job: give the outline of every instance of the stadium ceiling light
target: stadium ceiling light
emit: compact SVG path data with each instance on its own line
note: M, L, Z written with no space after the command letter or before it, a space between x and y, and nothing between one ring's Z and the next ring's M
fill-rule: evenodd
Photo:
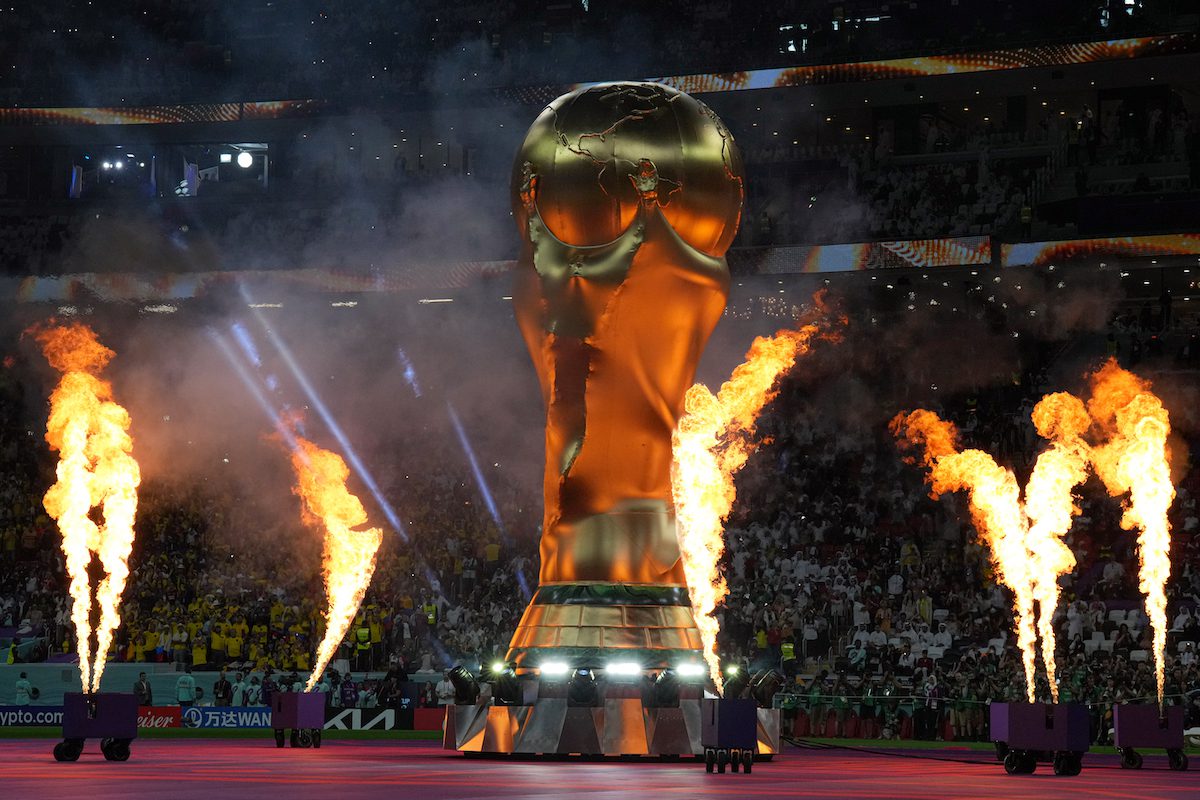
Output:
M220 153L219 158L219 162L223 164L232 162L233 157L231 153Z
M570 671L570 667L566 662L558 661L549 661L542 663L539 667L540 675L547 677L566 677Z
M250 153L243 151L238 154L237 161L238 166L244 169L251 167L253 163L253 158Z
M677 674L682 677L696 677L703 676L706 672L705 666L701 664L693 662L679 664L676 669Z

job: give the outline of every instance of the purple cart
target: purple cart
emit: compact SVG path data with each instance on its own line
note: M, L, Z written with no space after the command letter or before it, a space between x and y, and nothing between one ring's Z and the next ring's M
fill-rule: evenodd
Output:
M1170 769L1182 771L1188 769L1188 760L1184 751L1184 708L1180 706L1168 706L1160 711L1158 705L1138 704L1116 704L1113 710L1115 745L1122 757L1121 766L1128 769L1141 769L1144 757L1134 748L1162 748L1166 750Z
M135 695L126 693L66 693L64 697L63 730L63 740L55 745L53 752L56 761L76 761L82 753L86 739L98 737L102 754L108 761L127 761L130 755L130 744L137 735L138 702Z
M706 771L712 772L715 766L717 773L724 773L727 765L736 773L740 767L747 773L751 772L757 745L758 708L756 701L749 699L703 699L701 706L701 742L704 748Z
M1038 761L1051 762L1056 775L1078 775L1081 770L1082 756L1089 749L1090 735L1090 723L1087 707L1074 704L1011 703L993 703L990 707L990 721L991 737L1008 774L1030 774L1034 772Z
M278 748L284 747L286 729L291 729L290 746L303 748L312 747L317 748L321 747L321 733L325 723L326 693L320 692L277 692L272 695L271 716L271 725L274 730L275 741Z

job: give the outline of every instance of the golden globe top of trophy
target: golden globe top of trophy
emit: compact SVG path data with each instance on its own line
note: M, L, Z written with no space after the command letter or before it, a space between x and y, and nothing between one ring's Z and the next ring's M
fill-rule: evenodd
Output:
M730 281L724 254L736 233L743 204L743 166L729 131L706 105L669 87L647 83L616 83L586 87L557 98L534 121L515 161L511 192L523 243L514 290L516 316L537 371L546 407L544 495L545 506L539 586L512 639L507 659L526 672L550 661L595 668L617 659L655 670L700 660L701 641L691 611L676 535L671 492L671 436L704 347L724 308Z

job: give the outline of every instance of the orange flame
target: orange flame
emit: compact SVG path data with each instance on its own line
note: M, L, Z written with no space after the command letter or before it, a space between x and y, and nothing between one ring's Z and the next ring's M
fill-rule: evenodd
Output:
M1053 622L1060 596L1059 577L1070 572L1076 565L1074 554L1063 541L1080 509L1074 499L1075 488L1087 481L1090 450L1081 437L1090 427L1091 421L1082 401L1069 393L1056 393L1044 397L1033 410L1032 419L1039 434L1052 442L1049 448L1039 455L1025 489L1025 510L1030 522L1026 537L1033 594L1038 606L1037 629L1041 644L1041 653L1053 702L1058 702L1058 685L1056 677L1056 638Z
M296 493L302 498L304 521L309 524L323 526L325 531L322 569L328 603L325 634L317 650L317 659L306 686L306 692L313 689L344 638L367 590L376 565L376 554L382 542L382 529L355 530L367 522L368 517L360 500L347 489L348 467L340 456L297 436L297 447L292 454L292 464L297 477Z
M1164 657L1167 627L1165 585L1170 575L1170 526L1167 513L1176 494L1171 481L1167 440L1170 433L1169 415L1146 381L1123 369L1110 359L1092 378L1092 395L1089 410L1098 427L1109 436L1107 443L1094 449L1093 460L1097 473L1112 496L1127 494L1121 525L1125 530L1138 529L1139 583L1152 629L1158 702L1162 706L1164 690Z
M120 625L119 606L129 573L127 561L132 548L140 471L132 453L129 413L113 400L111 384L98 376L115 354L97 340L96 333L82 323L32 329L49 364L63 376L51 396L46 441L60 454L55 483L47 492L43 502L48 513L56 520L62 534L62 547L70 580L69 590L73 600L71 618L77 634L83 692L98 691L115 630ZM91 589L87 572L93 553L99 557L105 574L96 589L95 601L100 611L93 664L91 648ZM101 507L102 524L95 523L88 515L93 507Z
M777 395L776 379L793 365L797 356L807 351L819 328L810 324L795 330L779 331L773 338L759 337L754 340L744 362L738 366L716 395L701 384L692 385L684 397L684 411L673 434L672 484L680 551L696 623L701 635L704 655L718 693L724 689L716 651L718 623L712 612L729 591L718 565L724 550L722 521L728 516L735 498L734 474L744 465L756 446L752 439L757 418L763 407Z
M1034 702L1036 646L1033 612L1035 596L1026 543L1027 521L1020 500L1020 489L1012 471L999 466L991 456L977 449L957 451L957 430L953 423L942 420L932 411L917 410L907 415L900 414L889 423L893 434L914 445L923 447L925 464L930 470L929 478L934 496L965 489L969 491L969 506L975 527L989 547L998 579L1014 592L1019 647L1022 653L1028 700Z

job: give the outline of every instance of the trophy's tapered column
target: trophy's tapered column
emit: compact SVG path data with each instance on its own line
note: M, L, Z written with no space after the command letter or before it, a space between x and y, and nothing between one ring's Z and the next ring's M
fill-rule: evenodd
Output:
M700 659L701 642L691 612L677 541L671 494L671 435L706 342L723 311L730 281L724 254L736 232L743 202L742 161L731 136L712 111L690 96L657 84L623 83L588 87L557 98L532 124L516 161L513 179L513 205L524 242L514 296L517 318L537 370L547 411L540 585L513 638L508 657L525 670L552 659L574 667L599 666L612 659L635 661L648 670Z

